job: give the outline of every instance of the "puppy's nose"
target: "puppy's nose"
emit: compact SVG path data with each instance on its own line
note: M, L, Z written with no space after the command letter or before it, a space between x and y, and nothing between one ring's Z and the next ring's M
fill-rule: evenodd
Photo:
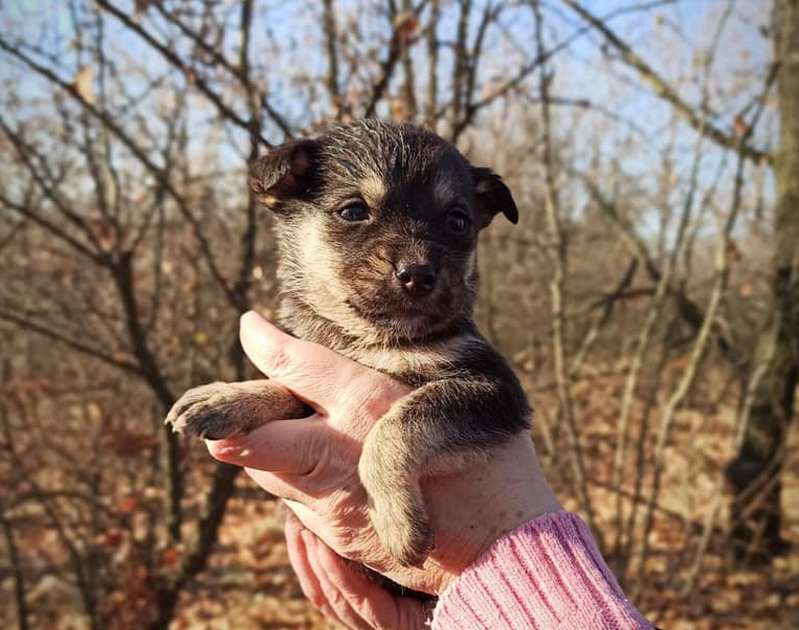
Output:
M437 278L436 270L432 264L403 263L396 268L395 274L397 278L406 290L411 294L418 295L429 293L435 286Z

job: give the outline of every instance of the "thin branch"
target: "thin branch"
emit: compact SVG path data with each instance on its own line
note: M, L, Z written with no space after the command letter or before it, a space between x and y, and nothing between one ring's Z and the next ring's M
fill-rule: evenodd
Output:
M24 329L29 330L52 340L62 343L79 352L131 373L141 376L142 372L140 366L134 363L116 358L82 342L68 337L52 330L48 327L34 322L27 316L22 316L0 309L0 319L10 322Z
M333 109L333 114L336 120L341 120L342 110L342 101L339 89L338 50L337 35L337 29L335 15L334 0L323 0L323 17L322 22L324 33L328 64L328 71L326 79L326 85Z
M52 235L66 243L81 255L86 257L96 264L104 265L105 261L97 252L93 251L64 231L59 227L43 218L38 214L25 205L18 204L7 198L0 191L0 204L10 210L15 212L28 219L52 234Z
M538 54L531 60L520 68L518 72L481 99L470 103L468 109L457 124L458 130L453 134L457 137L466 128L480 111L494 102L498 99L519 88L527 78L531 76L539 66L547 61L574 41L591 29L584 27L571 35L545 52ZM447 107L453 106L454 100L450 103L441 107L435 115L436 120L444 115Z
M392 26L392 32L386 57L381 64L379 77L372 89L370 98L365 108L364 117L369 118L374 116L376 107L378 103L382 98L393 76L396 65L399 60L402 49L402 35L395 20L396 16L396 9L391 2L389 9L389 16Z
M586 9L576 0L563 0L563 2L602 35L620 54L623 61L638 72L642 79L652 86L657 96L669 103L695 130L711 139L724 148L739 151L747 158L757 163L773 164L773 155L747 145L741 145L740 140L708 122L706 114L698 112L681 98L674 88L648 64L626 43L600 19Z
M167 173L157 166L120 126L112 118L108 113L100 110L83 98L74 85L61 79L51 70L43 66L0 38L0 48L19 60L40 75L63 90L111 131L154 177L176 203L182 215L189 223L198 242L209 270L232 304L236 304L235 295L219 269L211 252L210 242L203 232L199 222L190 210L184 198L177 191L172 184Z
M155 1L151 3L165 20L174 25L219 66L227 71L246 88L251 85L248 63L243 65L241 57L238 67L225 57L218 46L208 44L203 37L191 29L175 15L165 10L161 1ZM288 138L294 137L290 126L283 116L272 107L268 100L268 96L265 92L261 98L261 106L275 124L284 134ZM246 42L248 49L249 43L249 38ZM253 9L249 9L250 17ZM266 146L271 146L267 141Z
M661 316L673 274L683 246L685 234L691 218L701 164L703 139L701 134L696 143L692 165L689 189L684 201L680 220L671 255L667 259L664 271L658 280L656 294L637 339L635 354L626 381L617 433L612 472L612 484L620 486L622 482L622 473L626 458L626 451L629 438L629 423L638 386L639 377L647 356L654 331ZM624 523L623 508L620 497L617 497L616 512L616 551L623 543ZM641 425L640 443L644 442L648 427L648 413L645 421ZM636 494L639 493L644 472L639 466L636 479ZM634 504L629 517L629 523L634 524L637 504Z
M601 549L604 545L603 538L597 526L591 499L588 492L579 434L574 417L568 372L565 355L565 329L564 304L567 258L567 247L561 223L561 210L555 180L555 169L552 145L549 100L548 99L550 78L547 74L546 64L542 63L540 69L540 89L542 105L543 162L544 166L546 211L548 227L553 243L555 269L550 286L552 309L552 339L558 396L570 449L573 475L581 508L585 511L588 522L597 537ZM531 5L535 16L535 33L538 57L544 58L543 32L543 19L538 2L534 0Z
M645 241L636 233L634 227L621 217L614 202L608 199L600 190L596 183L586 176L578 174L599 208L619 231L625 244L633 255L637 257L642 261L644 269L653 281L660 283L663 273L654 260ZM704 320L703 310L679 287L670 282L665 288L669 295L675 300L678 311L683 319L697 334ZM715 328L714 333L717 345L722 354L736 370L742 370L745 366L745 359L730 338L724 334L722 330Z
M14 589L17 614L17 626L19 630L26 630L30 627L29 622L29 608L26 595L26 591L24 575L19 550L11 524L4 514L4 507L0 504L0 529L2 529L5 540L8 556L11 567L11 572L14 578Z
M438 97L438 61L439 45L437 31L438 25L440 18L440 4L439 0L431 0L431 9L430 20L427 29L428 81L427 88L426 115L426 123L429 128L435 132L436 128L437 118L436 114Z
M765 98L753 118L752 124L738 140L739 145L738 160L734 185L732 205L723 229L716 253L715 266L715 281L703 324L691 353L689 361L680 381L668 401L662 413L655 448L653 474L653 485L645 516L642 547L638 565L638 579L642 580L649 549L649 537L653 524L654 506L658 500L665 463L665 450L671 430L675 415L691 388L702 361L705 356L713 325L727 285L730 273L729 261L730 243L742 203L744 176L747 158L744 148L753 131L765 104ZM633 597L640 591L641 585L639 581Z
M615 304L618 300L630 297L632 292L628 291L630 285L635 277L639 262L637 258L633 258L613 291L601 298L598 305L602 306L600 313L596 316L593 324L584 338L574 359L569 367L568 374L569 378L573 378L578 375L584 360L598 336L599 331L610 320Z
M8 419L5 405L0 404L0 412L2 423L3 436L7 450L16 468L23 473L26 483L30 485L35 493L39 494L41 507L50 520L59 541L66 550L74 573L84 610L92 630L100 630L95 589L92 588L93 567L81 553L81 541L75 540L73 535L65 528L59 515L51 501L47 499L36 480L36 475L25 474L26 467L22 459L15 449L12 431Z
M459 55L462 47L465 57L461 68L456 67L464 76L456 74L457 80L465 82L464 87L459 85L455 95L456 105L454 114L455 122L451 135L451 141L456 142L462 133L472 121L478 110L474 108L473 101L479 65L481 59L485 37L489 26L498 18L501 8L495 8L490 1L484 8L483 12L471 50L467 51L465 47L460 40L461 34L459 25L458 41L455 53ZM462 105L458 102L462 99L464 101ZM459 116L462 110L464 115ZM468 22L464 25L468 28Z
M246 131L250 130L250 124L226 104L220 95L213 91L205 80L192 70L178 55L156 39L131 17L123 11L105 0L97 0L96 5L116 18L129 29L135 33L150 46L161 54L165 60L184 74L188 82L194 86L210 100L216 107L221 115L225 118ZM261 135L260 141L267 146L271 146L270 142Z
M20 134L12 129L6 122L4 117L0 114L0 128L14 147L21 161L29 171L32 177L43 193L53 204L56 209L72 224L83 233L96 251L102 249L95 235L86 223L85 219L77 214L66 204L56 188L47 181L53 179L52 173L47 172L45 178L34 163L34 159L43 165L45 161L35 148L26 142Z

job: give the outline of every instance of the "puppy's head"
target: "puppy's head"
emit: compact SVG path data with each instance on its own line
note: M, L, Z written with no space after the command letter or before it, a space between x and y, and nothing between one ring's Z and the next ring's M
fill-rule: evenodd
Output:
M277 215L283 289L320 316L335 322L350 334L393 342L420 340L445 329L458 319L470 316L475 293L477 235L500 211L515 224L519 217L511 192L490 169L473 167L451 144L434 134L410 125L369 120L336 128L319 138L294 141L275 148L251 167L251 186L258 199Z

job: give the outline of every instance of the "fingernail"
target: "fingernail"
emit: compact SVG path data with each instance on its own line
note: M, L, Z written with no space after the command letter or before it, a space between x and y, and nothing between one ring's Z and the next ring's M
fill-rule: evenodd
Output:
M247 441L248 435L237 435L219 440L215 440L205 439L206 446L213 457L225 461L239 459L248 455L250 446Z

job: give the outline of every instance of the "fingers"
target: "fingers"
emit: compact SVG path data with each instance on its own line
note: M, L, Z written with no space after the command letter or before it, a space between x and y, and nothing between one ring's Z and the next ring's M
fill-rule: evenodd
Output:
M272 421L247 434L234 436L226 439L206 441L207 448L213 457L230 464L266 471L300 475L308 473L322 458L329 445L329 430L323 419L316 416L304 419Z
M251 311L242 316L240 326L240 340L245 351L254 364L265 374L288 388L297 396L320 411L329 411L341 404L350 410L356 405L359 398L373 397L377 391L390 402L406 394L409 388L384 375L369 369L320 345L295 338L281 331L256 313Z
M423 603L407 597L395 596L360 572L341 558L319 539L314 544L312 557L315 561L311 566L318 567L322 575L326 576L328 582L334 585L343 598L359 617L367 622L368 626L374 628L394 628L398 630L407 630L424 627L430 608Z
M289 557L303 592L313 605L327 617L349 628L360 630L370 628L346 602L320 570L315 557L317 540L313 534L303 527L299 520L288 510L286 522L286 538Z
M306 595L325 615L338 621L349 628L393 628L397 630L407 630L424 627L431 608L411 598L395 596L374 582L333 551L321 540L310 531L305 528L293 513L287 521L287 537L290 558Z
M338 620L350 629L361 630L367 630L372 627L358 613L352 604L352 598L342 591L341 584L332 580L323 568L320 560L322 549L326 549L335 559L327 563L334 563L338 568L346 566L346 562L327 548L314 534L307 530L302 532L302 536L308 550L308 560L311 568L318 580L327 604L332 610Z
M308 558L308 554L304 539L301 534L303 528L301 524L291 511L287 510L285 533L288 553L290 562L297 576L301 589L310 602L327 617L338 620L337 616L327 602L318 579L311 567Z
M260 470L245 467L244 471L257 485L268 493L279 498L299 503L307 502L309 498L307 494L301 490L293 483L288 483L278 474Z
M382 589L369 581L365 576L357 574L355 570L323 543L317 539L313 543L311 558L311 566L320 577L320 583L329 601L338 601L338 605L333 608L337 610L346 608L350 615L357 617L365 626L373 628L396 627L392 624L379 623L376 615L372 614L365 618L360 615L361 609L370 609L368 600L370 596L377 600L374 604L388 608L383 616L391 616L390 612L393 607L392 597ZM336 599L331 598L330 591L335 591Z

